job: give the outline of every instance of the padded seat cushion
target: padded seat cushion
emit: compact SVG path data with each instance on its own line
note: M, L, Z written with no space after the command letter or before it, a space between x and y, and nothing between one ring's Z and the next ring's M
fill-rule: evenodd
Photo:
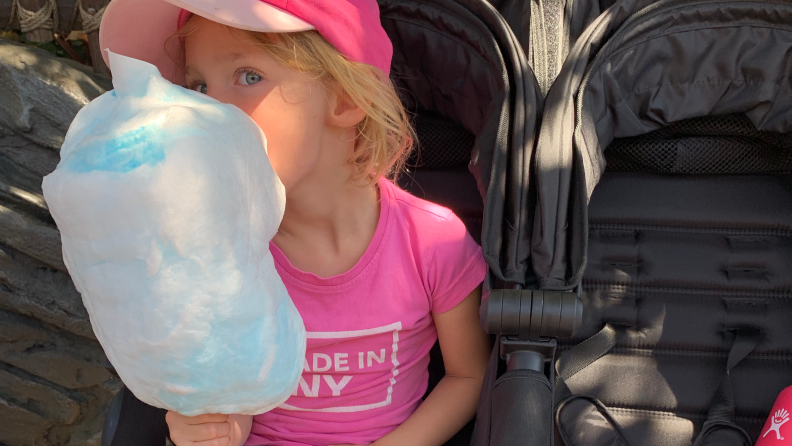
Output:
M567 382L572 392L594 395L610 408L635 444L689 445L705 420L709 404L724 372L731 340L729 329L748 326L761 328L763 337L757 348L732 371L737 422L756 439L777 394L792 383L792 175L660 175L606 172L593 194L589 208L589 244L587 266L583 282L585 308L583 330L573 339L563 341L562 351L599 331L605 321L633 326L617 347Z

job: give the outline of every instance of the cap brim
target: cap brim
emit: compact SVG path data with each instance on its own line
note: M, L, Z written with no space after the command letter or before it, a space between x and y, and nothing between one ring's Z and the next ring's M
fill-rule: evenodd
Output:
M172 4L213 21L235 28L260 32L293 32L309 30L315 28L301 19L261 0L164 0Z
M312 25L280 9L260 0L113 0L108 5L103 16L99 34L101 48L126 56L145 61L155 65L166 79L177 84L184 84L183 63L178 39L167 40L178 29L181 12L185 10L222 24L236 28L252 31L265 32L294 32L314 29ZM105 62L109 64L107 52L102 51Z

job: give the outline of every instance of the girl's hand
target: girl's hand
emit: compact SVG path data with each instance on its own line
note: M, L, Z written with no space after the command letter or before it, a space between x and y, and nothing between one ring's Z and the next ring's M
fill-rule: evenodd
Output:
M248 415L207 414L191 417L185 416L173 411L168 411L166 415L166 421L169 427L171 440L177 446L241 446L249 435L252 423L252 416Z

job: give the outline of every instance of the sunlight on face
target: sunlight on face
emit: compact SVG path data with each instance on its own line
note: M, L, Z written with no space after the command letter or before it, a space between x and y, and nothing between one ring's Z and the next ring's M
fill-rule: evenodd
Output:
M185 37L186 81L189 88L208 95L222 102L237 106L255 121L263 131L268 141L268 152L271 163L287 190L305 178L318 164L327 115L330 108L324 88L320 83L298 72L280 65L248 35L208 20L197 18L201 21L197 31Z

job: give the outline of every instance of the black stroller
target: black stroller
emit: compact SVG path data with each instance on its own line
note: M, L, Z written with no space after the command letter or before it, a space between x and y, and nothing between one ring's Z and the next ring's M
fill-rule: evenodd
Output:
M580 295L583 303L582 324L573 339L559 339L554 369L545 371L556 383L553 396L536 385L523 385L553 408L539 413L509 392L499 392L511 407L505 408L495 399L499 384L493 384L490 406L529 421L527 431L546 432L551 414L555 417L555 443L568 445L688 445L749 446L757 440L777 394L792 383L792 6L791 2L671 0L657 2L621 0L600 14L576 39L547 97L532 170L536 201L531 246L531 263L540 291L502 291L488 309L522 307L544 295ZM532 338L523 324L490 316L490 327L526 341L521 350L553 357L546 338ZM552 444L549 434L532 443L521 443L516 434L497 444ZM579 328L572 316L561 336ZM513 373L537 380L515 365Z
M382 22L394 45L392 75L409 110L414 113L419 148L409 164L411 170L400 178L401 186L418 196L451 208L465 223L472 236L481 243L493 277L499 280L522 283L528 246L516 243L528 237L524 231L531 226L522 210L527 208L526 182L541 100L538 87L514 33L494 8L483 0L380 0ZM164 445L167 434L163 411L146 405L125 388L116 395L105 423L102 446L131 446ZM442 360L436 347L430 365L430 390L444 374ZM448 443L465 446L470 442L472 423Z

